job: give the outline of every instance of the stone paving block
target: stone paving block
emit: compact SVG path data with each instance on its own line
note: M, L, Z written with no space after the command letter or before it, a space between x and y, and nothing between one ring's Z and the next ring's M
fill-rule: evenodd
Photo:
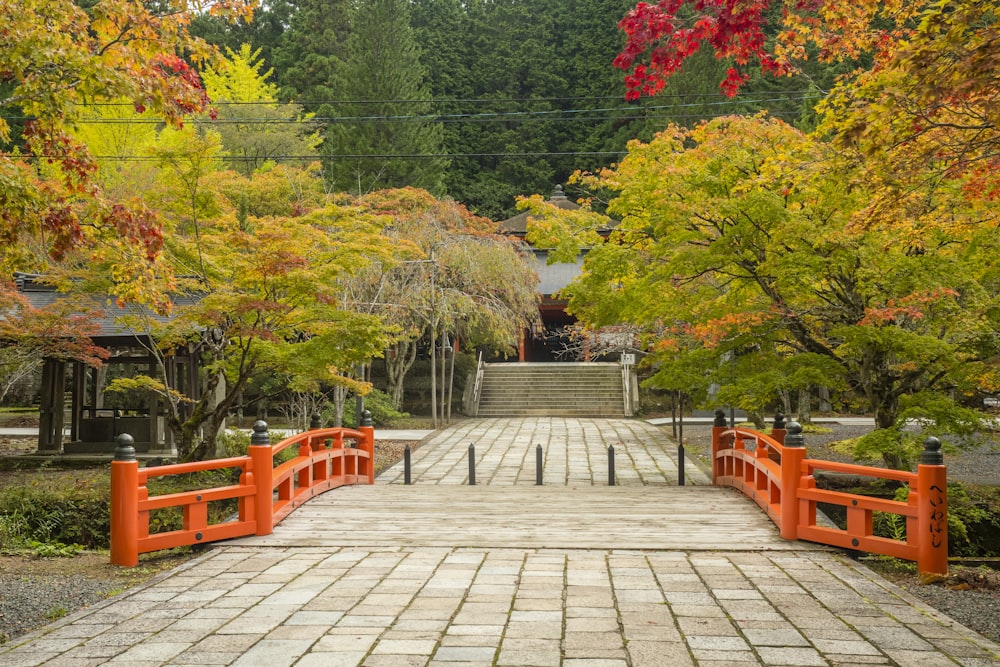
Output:
M760 664L754 654L749 651L727 651L708 649L692 649L692 654L696 662L700 667L708 663L716 662L720 665L728 665L745 663L756 664Z
M719 607L712 605L671 605L670 608L673 614L678 617L724 618L726 617L726 612Z
M883 650L892 649L903 649L911 651L934 651L933 645L918 636L904 626L899 625L892 627L886 627L878 626L868 627L860 626L857 630L872 643Z
M951 656L962 658L977 658L990 657L990 653L981 647L965 639L941 639L933 638L930 642L940 650Z
M455 636L476 636L486 638L490 638L495 637L498 641L503 632L506 625L502 622L490 625L468 624L460 624L456 622L447 627L446 635Z
M811 639L813 645L819 650L824 653L830 653L848 655L880 655L879 649L869 642L859 636L855 639L828 639L813 636Z
M346 651L342 652L311 652L302 657L296 664L296 667L357 667L365 657L367 651Z
M520 622L510 621L506 628L505 636L513 638L560 639L562 635L562 623L542 622Z
M374 633L370 634L353 633L349 634L336 634L332 631L319 639L310 647L310 652L351 653L361 652L362 655L367 654L378 639L378 634Z
M498 665L542 667L559 667L561 659L561 646L559 640L525 639L505 638L501 645L497 661Z
M565 623L566 633L577 632L618 632L620 628L617 617L607 616L599 617L567 618Z
M350 614L342 617L337 623L335 627L342 628L383 628L388 626L395 620L396 616L361 616Z
M631 667L693 667L694 663L686 646L683 642L651 641L629 641L627 648Z
M325 634L330 630L330 626L324 625L294 625L282 624L266 635L264 639L271 640L307 640L314 641Z
M266 665L270 667L279 667L295 664L299 657L307 653L313 642L309 640L270 640L266 639L257 643L244 653L232 664L237 667Z
M828 664L814 648L780 647L761 646L756 649L764 665L800 667L824 667Z
M746 628L741 630L752 646L781 646L790 647L807 646L810 644L803 635L797 630L793 628L751 629Z
M478 662L488 664L492 664L496 652L496 648L492 646L442 646L432 655L435 662Z
M627 662L623 659L587 658L577 658L571 659L567 658L563 663L563 667L627 667Z
M119 662L134 663L145 661L168 661L192 647L191 643L175 643L159 641L150 641L133 646L126 651L116 656L115 660Z
M408 640L381 639L372 650L373 655L391 654L404 655L413 655L428 656L432 654L437 643L436 639Z
M421 667L426 664L427 658L423 656L405 655L370 655L360 664L364 667Z
M690 635L685 637L685 640L692 651L705 650L734 651L734 652L751 650L747 643L742 637L736 636L714 636Z
M891 661L888 657L880 654L871 656L828 653L823 653L824 657L833 665L840 667L853 667L873 665L889 665Z
M936 652L916 651L894 648L883 648L884 653L897 663L901 665L913 665L921 667L954 667L955 662L946 656Z

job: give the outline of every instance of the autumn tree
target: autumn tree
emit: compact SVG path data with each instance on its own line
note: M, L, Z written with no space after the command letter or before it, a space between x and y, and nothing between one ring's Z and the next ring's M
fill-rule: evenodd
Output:
M493 222L474 215L456 202L435 199L425 191L407 188L373 193L360 199L358 203L379 216L386 216L388 224L382 233L404 252L405 260L394 266L373 264L355 283L351 294L360 307L366 303L398 327L400 334L385 355L389 394L397 406L402 402L405 378L422 343L428 345L433 363L440 358L439 341L460 339L465 347L482 346L501 351L516 345L521 331L537 316L536 275L511 241L492 235ZM432 362L433 388L443 387L443 376ZM438 402L435 398L433 413L436 421Z
M371 261L392 263L391 248L380 240L381 219L354 207L323 198L318 205L294 188L276 188L277 182L310 178L321 183L318 170L304 176L286 172L273 179L269 171L257 171L249 177L211 169L211 144L196 152L197 142L190 137L180 142L169 139L162 150L164 192L159 203L169 224L165 248L174 265L175 292L187 296L188 305L176 309L168 324L159 325L147 318L135 318L129 323L155 341L161 377L141 377L113 382L112 391L154 391L164 400L167 424L174 434L180 460L196 460L214 455L216 435L249 382L261 373L278 379L292 391L315 393L332 384L346 384L359 391L367 391L352 378L354 366L380 354L388 343L388 330L377 316L344 308L342 282ZM167 371L169 354L179 345L191 345L200 353L203 375L199 396L187 396L174 387ZM294 200L246 208L241 193L256 189Z
M998 59L997 4L972 0L866 3L713 0L706 2L663 0L654 4L639 3L621 22L627 43L614 63L627 71L626 80L630 97L658 94L687 60L703 46L733 63L720 85L729 94L735 94L749 77L749 68L755 65L772 74L783 75L798 71L809 56L826 62L860 59L871 63L842 75L822 108L820 132L842 151L842 156L876 183L869 205L857 212L855 223L860 227L895 227L911 232L914 217L923 218L923 227L952 225L946 203L938 202L938 189L960 188L968 201L994 201L1000 193L996 157L998 150ZM997 224L987 207L983 207L983 222Z
M874 230L848 233L853 213L865 206L870 193L859 173L832 174L825 168L832 156L831 148L774 119L718 119L690 131L670 128L648 144L632 143L629 154L616 168L585 179L588 183L618 191L608 210L622 221L608 243L594 247L586 258L583 277L568 289L569 309L588 324L635 323L643 328L659 370L650 384L672 388L678 369L700 369L699 390L712 381L723 386L719 398L756 412L772 405L779 391L820 384L847 389L874 413L877 430L859 444L858 456L880 455L889 466L905 466L915 444L901 431L905 418L932 417L936 428L966 431L976 425L975 415L950 403L949 392L972 393L990 377L989 341L997 324L995 278L982 265L998 244L987 230L961 239L941 232L916 244ZM529 240L593 233L584 214L568 220L551 208L530 231Z
M207 98L191 62L203 63L213 52L203 41L189 35L188 26L194 12L206 9L201 2L174 0L162 7L133 0L106 0L85 10L70 0L22 0L0 2L0 23L5 27L0 36L0 133L0 215L0 272L9 275L12 268L33 269L18 242L34 236L51 257L61 260L73 247L99 248L108 242L120 251L131 245L138 252L118 252L117 264L146 262L158 253L163 242L154 214L135 199L115 200L107 197L93 179L98 167L91 152L69 132L86 112L85 104L126 101L140 109L147 109L172 124L180 123L183 115L206 108ZM223 17L249 16L249 3L239 0L211 3L206 11ZM11 137L7 116L27 116L22 138ZM124 270L123 275L136 276L138 269Z

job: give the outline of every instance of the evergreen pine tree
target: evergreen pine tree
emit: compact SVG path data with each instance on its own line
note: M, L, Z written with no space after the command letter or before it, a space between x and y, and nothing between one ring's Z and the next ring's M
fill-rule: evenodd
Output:
M329 119L322 150L328 179L336 190L362 194L380 189L412 186L426 189L440 196L444 190L443 175L447 162L442 156L442 125L435 120L430 91L425 82L425 70L419 59L419 50L410 24L407 0L359 0L351 14L351 29L347 44L347 57L339 79L333 118Z

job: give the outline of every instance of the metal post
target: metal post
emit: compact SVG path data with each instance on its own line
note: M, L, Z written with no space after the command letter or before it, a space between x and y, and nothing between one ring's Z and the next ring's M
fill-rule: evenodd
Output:
M407 444L404 449L404 453L403 457L404 461L404 485L411 485L411 448L409 444Z
M608 450L608 486L615 486L615 451L613 445L609 445Z
M476 484L475 477L475 449L474 444L469 444L469 485L472 486Z
M536 485L543 485L543 454L542 447L539 443L536 447Z
M680 394L679 405L680 409L679 411L681 416L678 440L678 486L685 486L685 473L684 464L685 454L683 440L683 394Z

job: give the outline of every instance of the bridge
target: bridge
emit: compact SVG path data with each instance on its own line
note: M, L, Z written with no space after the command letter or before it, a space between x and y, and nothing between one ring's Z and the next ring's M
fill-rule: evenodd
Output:
M676 447L660 429L638 420L570 418L498 418L467 420L430 436L413 454L409 486L400 464L366 484L364 434L359 434L360 453L341 454L307 436L298 443L300 455L346 461L351 483L299 503L299 489L335 482L324 478L336 465L287 461L274 468L276 494L266 501L295 510L261 533L220 542L195 561L107 602L69 616L0 648L1 665L69 664L426 665L610 665L624 667L690 665L987 665L1000 660L1000 647L919 602L841 552L812 542L785 539L766 510L775 493L766 474L749 473L751 458L769 462L782 444L744 440L744 434L719 427L722 467L709 473L686 461L681 489ZM711 485L712 477L732 477L760 493L757 503L731 487ZM613 451L616 469L609 479L608 458ZM256 523L261 512L241 519Z

